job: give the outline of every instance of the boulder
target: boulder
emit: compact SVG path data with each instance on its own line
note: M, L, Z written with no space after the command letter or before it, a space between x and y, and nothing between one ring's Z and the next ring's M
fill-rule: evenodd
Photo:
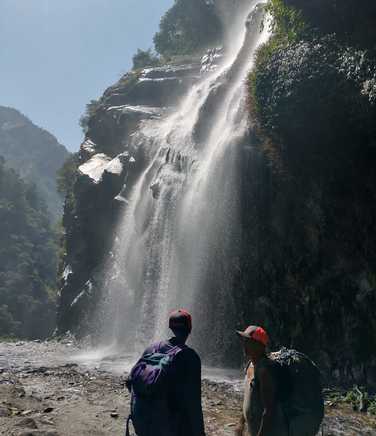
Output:
M77 197L84 200L79 202L80 208L93 209L93 208L104 207L115 198L122 188L125 180L126 175L130 165L134 164L134 159L132 159L128 152L124 152L113 159L103 153L96 154L78 168L78 176L75 188Z
M93 156L86 162L78 168L79 176L85 179L87 178L89 184L98 184L102 178L105 169L111 160L112 159L103 153L100 153Z

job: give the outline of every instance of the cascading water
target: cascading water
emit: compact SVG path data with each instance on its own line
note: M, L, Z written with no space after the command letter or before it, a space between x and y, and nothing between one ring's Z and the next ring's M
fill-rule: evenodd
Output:
M169 311L178 306L184 306L193 313L194 325L193 344L207 357L216 352L216 361L218 365L218 350L225 354L228 349L226 342L232 341L236 314L233 298L234 277L237 272L241 238L238 165L248 129L247 113L245 109L245 80L252 65L257 47L268 39L268 26L261 26L265 14L263 5L252 2L242 17L244 31L238 32L239 26L235 22L238 38L233 38L218 69L199 80L181 102L173 114L162 120L146 121L132 140L143 144L149 163L130 192L126 209L118 228L112 254L107 267L108 280L101 309L104 314L103 340L117 349L137 344L142 347L146 342L163 338L166 334L166 320Z

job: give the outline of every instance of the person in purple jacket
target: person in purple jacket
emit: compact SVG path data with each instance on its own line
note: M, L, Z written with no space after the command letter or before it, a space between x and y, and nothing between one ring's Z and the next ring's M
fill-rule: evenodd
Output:
M132 392L132 407L131 418L138 436L205 436L204 424L201 399L201 360L197 353L185 344L192 330L192 317L186 310L180 309L171 313L169 319L169 327L175 335L169 340L154 344L148 347L132 370L128 385ZM156 383L155 379L161 380ZM154 383L151 387L150 383Z

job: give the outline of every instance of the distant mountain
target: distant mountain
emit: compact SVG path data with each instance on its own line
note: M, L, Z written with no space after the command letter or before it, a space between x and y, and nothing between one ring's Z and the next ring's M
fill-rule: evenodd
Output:
M54 136L45 130L35 125L25 116L15 109L6 107L0 106L0 156L4 157L8 166L15 169L20 175L24 179L35 184L39 192L43 197L49 212L53 219L57 219L62 213L62 208L63 200L59 195L56 188L56 174L70 154L64 146L60 144Z

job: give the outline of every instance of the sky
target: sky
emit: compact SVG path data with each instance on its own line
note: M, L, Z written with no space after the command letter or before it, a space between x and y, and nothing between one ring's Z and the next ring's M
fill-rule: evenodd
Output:
M83 135L78 123L87 103L92 99L98 98L106 88L114 83L131 67L132 57L138 48L146 49L153 46L152 40L162 16L172 4L174 0L0 0L0 105L13 107L19 110L35 123L55 135L60 142L73 151L78 149Z

